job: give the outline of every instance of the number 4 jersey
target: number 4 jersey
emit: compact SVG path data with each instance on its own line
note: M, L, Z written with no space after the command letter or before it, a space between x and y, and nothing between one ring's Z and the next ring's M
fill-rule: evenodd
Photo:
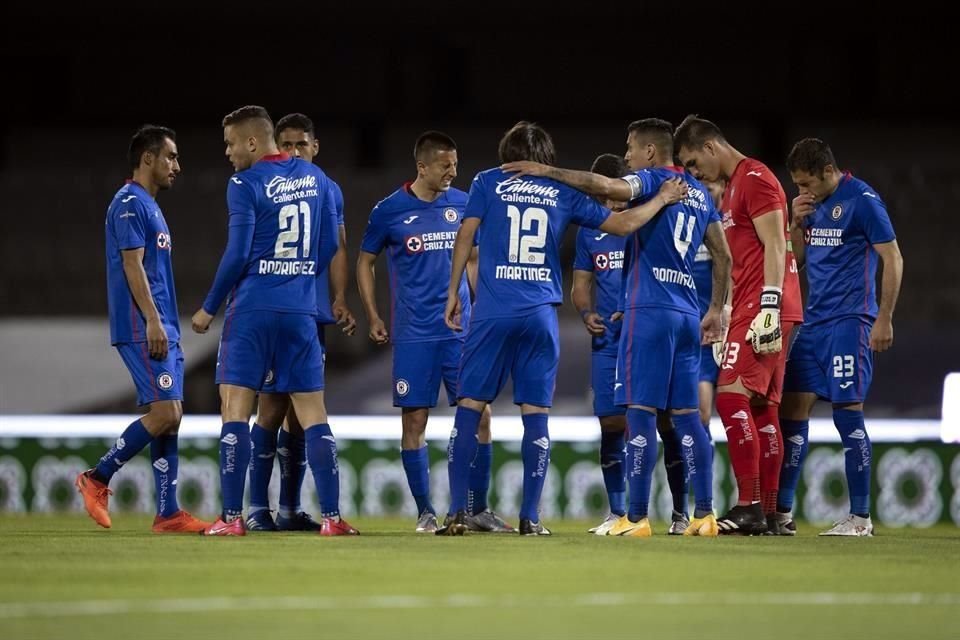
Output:
M598 228L611 213L593 198L570 187L546 178L530 176L517 177L495 168L479 173L474 179L469 194L464 218L479 218L481 222L478 231L479 252L478 287L472 319L523 316L541 305L561 305L562 299L559 248L566 227L571 222L590 228Z
M336 208L329 178L316 165L281 154L265 157L251 167L232 176L226 189L230 226L255 224L253 242L242 277L230 295L228 310L233 313L260 310L300 313L317 315L317 276L327 265L317 263L320 251L320 241L324 234L333 234L334 242L338 231Z

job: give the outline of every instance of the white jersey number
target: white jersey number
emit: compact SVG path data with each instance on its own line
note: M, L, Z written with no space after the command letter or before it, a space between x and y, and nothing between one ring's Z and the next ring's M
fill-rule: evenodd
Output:
M276 239L274 259L278 259L299 257L308 258L309 254L311 231L311 226L310 208L307 202L301 201L297 204L289 204L282 207L279 212L278 222L280 231ZM302 246L302 252L300 256L297 255L297 249ZM301 240L301 216L303 220L302 227L303 231Z
M508 260L513 263L528 265L543 265L545 261L545 255L543 251L546 241L548 222L548 215L546 211L540 208L534 207L527 208L521 213L515 205L509 205L507 209L507 215L510 219L510 234L508 252ZM536 234L528 234L521 237L521 231L532 231L536 222Z

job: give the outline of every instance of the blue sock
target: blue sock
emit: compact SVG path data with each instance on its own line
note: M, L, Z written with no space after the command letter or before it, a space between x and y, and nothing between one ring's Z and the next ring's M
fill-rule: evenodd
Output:
M522 487L522 501L519 517L534 522L539 522L539 504L550 460L550 443L548 429L548 421L549 415L545 413L532 413L521 416L524 429L521 446L521 453L524 473Z
M224 522L229 522L242 516L243 501L246 477L250 460L250 428L247 422L236 421L223 424L221 432L220 447L220 463L223 518Z
M107 485L113 475L120 467L131 459L145 447L153 438L146 429L139 418L128 426L114 444L100 460L96 466L94 472L95 478Z
M834 409L833 414L835 425L840 435L845 454L845 467L851 506L851 513L863 517L870 516L870 492L872 445L865 429L863 412L844 409Z
M698 414L693 413L678 415L674 415L673 420L677 438L681 444L685 471L689 477L689 483L693 485L695 501L695 508L694 517L703 517L713 512L713 475L712 470L713 448L706 430L704 430Z
M418 516L426 511L436 514L430 498L429 463L428 447L424 446L414 450L402 450L401 455L403 466L411 492L416 502Z
M603 479L609 502L611 513L620 516L625 515L626 485L626 480L624 472L625 448L625 431L601 432L600 461Z
M648 516L649 501L653 474L658 452L656 421L656 415L645 410L629 408L626 415L628 427L626 460L628 472L629 498L628 519L634 523Z
M784 457L780 474L777 504L777 512L789 512L793 510L796 488L800 478L803 463L809 450L809 420L793 420L781 418L780 422L784 447Z
M712 470L715 451L715 445L712 438L712 434L710 430L710 424L709 420L703 424L703 428L710 444L710 465Z
M152 440L150 444L151 459L155 482L156 513L163 517L168 517L179 511L176 489L178 473L178 434L166 434Z
M313 474L320 503L321 517L339 518L339 472L336 442L329 425L324 423L315 425L305 430L305 437L307 460Z
M664 449L663 455L668 484L673 502L673 510L678 513L686 514L688 510L689 498L689 488L680 438L673 424L669 428L665 428L660 434Z
M482 413L459 405L456 412L454 425L448 445L448 476L450 488L450 505L448 513L452 515L461 510L465 511L467 507L470 466L476 454L478 444L476 436L479 423Z
M468 484L468 513L477 514L482 512L488 508L487 499L491 477L493 443L478 443L477 453L471 466Z
M250 434L252 446L251 459L249 470L249 481L250 499L249 510L251 514L258 511L269 509L269 502L268 493L270 481L273 471L276 452L278 435L276 431L266 429L255 423L252 428Z
M300 497L306 468L306 449L304 437L292 434L285 430L281 429L278 435L277 444L277 455L280 466L280 487L278 512L282 517L293 518L301 509Z

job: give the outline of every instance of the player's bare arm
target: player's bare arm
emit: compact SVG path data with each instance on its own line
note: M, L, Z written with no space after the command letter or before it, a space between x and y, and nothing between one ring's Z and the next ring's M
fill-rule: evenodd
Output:
M636 196L631 185L621 178L610 178L593 172L564 169L529 161L517 161L503 164L500 169L507 172L516 172L517 176L529 175L546 177L561 182L586 193L617 201L625 202Z
M681 178L675 178L664 182L655 196L643 204L611 215L607 219L599 228L603 231L621 236L625 236L636 231L655 217L660 210L669 205L679 201L686 197L688 188L686 182Z
M593 336L600 336L604 334L606 329L602 317L593 309L593 291L594 275L592 271L573 270L573 284L571 292L571 299L575 308L583 321L588 333Z
M376 255L365 251L360 251L358 258L356 272L357 282L362 304L368 320L369 328L368 336L370 340L379 345L389 343L389 335L384 323L379 315L375 295L375 267Z
M144 248L121 250L124 273L132 295L146 322L146 334L150 356L158 360L163 360L168 355L168 337L161 323L158 311L152 296L148 279L143 266Z
M448 297L444 317L446 325L451 329L458 332L462 331L462 312L459 294L459 288L467 262L474 247L474 239L481 219L472 217L464 220L457 234L452 258L450 282L448 288Z
M718 221L708 225L704 238L704 242L711 256L712 262L712 284L711 303L701 323L702 337L702 344L710 344L722 341L725 328L723 317L725 304L728 292L732 262L732 257L722 227L722 223Z
M759 240L764 247L764 286L760 296L760 309L745 337L752 345L755 352L761 354L772 354L782 351L782 335L780 323L780 307L782 295L786 255L786 239L784 231L784 211L775 208L752 219Z
M330 264L329 273L331 288L333 292L332 311L334 317L342 332L349 336L354 335L356 328L356 321L346 302L346 290L349 278L349 266L346 245L346 231L344 225L339 225L339 246Z
M476 299L479 258L479 251L478 247L474 246L471 251L471 253L466 266L467 280L469 288L471 292L472 299Z
M897 241L893 241L874 245L882 263L882 270L881 287L878 314L870 335L870 348L876 352L882 352L890 348L893 343L893 330L892 317L901 286L903 269L903 259Z

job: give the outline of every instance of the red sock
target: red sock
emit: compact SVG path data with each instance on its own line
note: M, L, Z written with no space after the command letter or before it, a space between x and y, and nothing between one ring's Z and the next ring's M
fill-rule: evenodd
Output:
M760 500L759 467L760 451L756 428L753 422L748 397L737 393L724 392L717 395L716 406L726 433L731 464L735 474L739 492L738 505L747 505Z
M765 514L775 513L780 473L784 452L778 413L779 407L775 405L752 406L752 414L759 438L760 457L759 462L759 477L762 506Z

